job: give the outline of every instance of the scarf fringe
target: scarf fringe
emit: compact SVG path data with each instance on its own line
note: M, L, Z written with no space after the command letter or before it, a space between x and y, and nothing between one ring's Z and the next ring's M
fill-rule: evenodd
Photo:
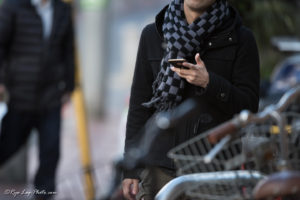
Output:
M175 101L171 101L167 96L163 97L161 96L157 96L159 97L154 97L148 102L142 104L142 106L147 107L145 108L150 108L154 107L156 110L156 112L159 112L171 110L177 106L178 104L179 103Z

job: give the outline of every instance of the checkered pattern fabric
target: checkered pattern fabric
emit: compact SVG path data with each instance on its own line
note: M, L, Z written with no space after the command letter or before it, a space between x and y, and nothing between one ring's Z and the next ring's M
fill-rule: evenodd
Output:
M163 28L164 38L167 45L164 56L161 62L161 69L156 79L153 84L153 97L150 102L142 104L147 107L155 107L159 111L167 110L171 109L177 105L182 101L182 92L185 87L186 81L180 77L170 69L169 59L174 58L184 58L193 57L196 53L200 51L200 46L204 39L218 27L220 26L229 14L229 8L226 0L218 0L202 15L191 24L188 24L185 18L183 6L183 0L173 0L170 4L165 14L164 19Z

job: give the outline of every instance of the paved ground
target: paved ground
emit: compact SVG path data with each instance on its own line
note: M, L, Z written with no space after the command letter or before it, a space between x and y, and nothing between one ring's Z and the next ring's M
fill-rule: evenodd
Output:
M108 114L105 118L99 119L89 119L90 144L93 163L93 172L97 197L99 197L107 191L112 174L112 161L122 154L124 135L120 133L120 121L123 115L119 114ZM62 142L62 155L60 165L59 165L57 182L58 192L55 199L60 200L84 200L84 190L83 171L81 167L79 147L77 137L75 115L73 107L71 104L64 108L63 113ZM26 195L22 195L17 192L26 192L30 191L33 176L37 166L37 151L36 136L34 136L29 140L28 159L28 168L29 174L28 181L29 185L0 185L0 199L28 199ZM9 190L10 194L4 194L6 190ZM13 196L14 193L16 197Z

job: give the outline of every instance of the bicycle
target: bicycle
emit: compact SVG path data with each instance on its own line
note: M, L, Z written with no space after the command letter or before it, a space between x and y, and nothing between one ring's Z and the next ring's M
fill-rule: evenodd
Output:
M279 52L284 55L284 59L279 62L274 68L268 80L261 80L260 97L261 95L260 102L260 109L263 109L267 105L275 102L289 89L294 87L300 83L300 42L299 38L289 37L272 37L271 42L272 46Z
M300 170L300 152L299 148L300 140L300 113L286 112L287 108L300 96L300 86L297 87L288 91L280 100L277 104L266 107L263 111L257 114L253 114L247 111L243 111L231 120L224 123L176 147L170 151L169 157L175 160L179 177L169 182L156 196L156 200L167 200L174 199L183 194L193 199L199 199L208 200L213 199L240 200L261 199L276 196L286 196L300 194L300 171L290 171L293 166L295 170ZM243 165L245 170L241 171L236 169ZM249 137L255 138L254 142L250 142ZM287 132L294 133L288 135ZM288 151L290 145L291 152Z

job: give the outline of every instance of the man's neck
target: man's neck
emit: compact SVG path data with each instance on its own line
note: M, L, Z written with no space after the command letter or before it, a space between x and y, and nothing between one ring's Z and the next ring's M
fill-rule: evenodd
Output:
M43 6L50 0L41 0L41 5Z
M191 9L187 6L186 5L185 3L184 5L184 11L186 19L189 25L190 24L191 24L205 12L204 10L202 11L198 10L200 11L196 11Z

